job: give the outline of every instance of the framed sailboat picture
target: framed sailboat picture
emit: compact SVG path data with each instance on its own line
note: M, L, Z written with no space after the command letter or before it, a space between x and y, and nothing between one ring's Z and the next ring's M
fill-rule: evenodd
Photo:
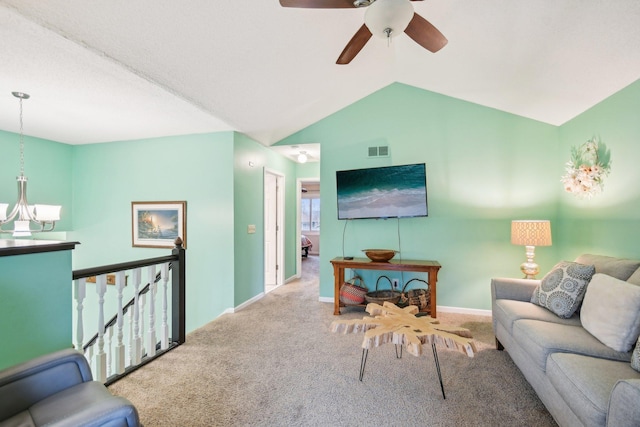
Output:
M175 240L178 236L182 239L184 248L186 248L186 201L156 202L137 201L131 203L132 217L132 247L138 247L161 248L171 248L175 247Z

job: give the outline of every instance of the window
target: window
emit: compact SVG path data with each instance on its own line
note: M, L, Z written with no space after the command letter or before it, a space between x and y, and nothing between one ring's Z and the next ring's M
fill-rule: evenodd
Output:
M301 211L302 231L320 231L320 198L302 198L301 201Z

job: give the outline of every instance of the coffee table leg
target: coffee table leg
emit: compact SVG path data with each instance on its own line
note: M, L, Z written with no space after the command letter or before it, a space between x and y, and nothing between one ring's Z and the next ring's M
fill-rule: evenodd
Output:
M402 345L400 345L396 344L395 347L396 353L396 357L397 359L401 359L402 357L403 349ZM398 348L399 346L399 350L398 352Z
M445 393L443 385L440 367L435 342L432 343L432 348L436 367L440 384L443 397L443 399L446 399Z
M362 355L361 358L361 362L360 371L359 380L362 381L364 373L365 365L366 367L366 362L368 354L368 350L367 349L363 349Z

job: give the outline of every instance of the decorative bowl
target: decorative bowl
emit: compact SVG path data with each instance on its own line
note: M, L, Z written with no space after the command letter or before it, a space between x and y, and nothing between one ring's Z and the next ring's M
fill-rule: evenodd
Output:
M363 251L369 259L374 262L387 262L395 256L396 252L395 250L383 249L364 249Z

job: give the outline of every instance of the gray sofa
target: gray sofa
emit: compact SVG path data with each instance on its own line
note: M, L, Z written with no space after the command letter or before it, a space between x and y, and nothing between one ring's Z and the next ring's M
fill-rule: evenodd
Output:
M562 426L608 426L613 427L640 426L640 373L631 367L630 361L633 351L617 351L602 343L583 327L579 311L569 318L562 318L545 308L530 302L535 289L542 282L538 280L495 278L491 281L493 325L497 349L506 350L558 424ZM640 286L640 261L593 255L581 255L576 262L595 266L595 271ZM610 316L616 316L616 310L611 310Z
M35 427L39 426L62 427L98 426L113 427L136 427L140 425L138 414L134 406L126 399L112 395L102 383L92 380L92 375L85 357L75 350L69 349L49 354L4 370L0 371L0 427Z

